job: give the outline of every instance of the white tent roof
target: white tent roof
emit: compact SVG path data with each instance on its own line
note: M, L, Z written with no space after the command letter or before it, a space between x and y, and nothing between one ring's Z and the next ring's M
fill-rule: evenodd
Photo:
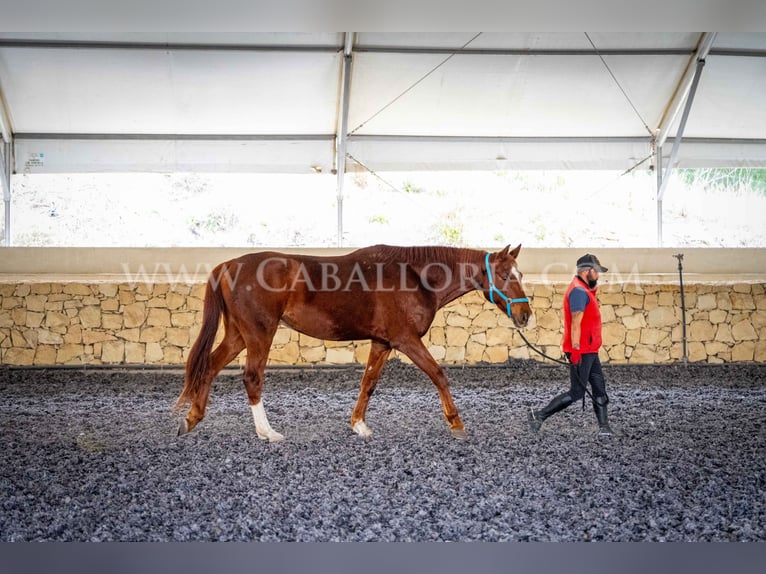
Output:
M0 86L4 100L6 136L13 139L16 172L125 171L228 171L327 172L336 167L336 145L341 126L345 33L234 34L176 33L0 33ZM693 67L701 33L358 33L353 35L348 114L348 168L360 163L374 170L546 168L570 169L588 168L627 169L651 154L653 140L689 67ZM766 166L766 33L716 34L703 70L678 157L679 166Z

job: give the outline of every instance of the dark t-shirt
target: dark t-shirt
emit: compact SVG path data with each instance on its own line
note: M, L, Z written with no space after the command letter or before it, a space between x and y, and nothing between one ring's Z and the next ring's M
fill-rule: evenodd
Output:
M580 287L576 287L570 292L569 299L570 312L584 312L585 308L590 300L588 295L584 288Z

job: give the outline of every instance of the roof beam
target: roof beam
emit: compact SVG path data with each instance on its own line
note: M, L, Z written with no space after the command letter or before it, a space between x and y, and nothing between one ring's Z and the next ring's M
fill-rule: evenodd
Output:
M302 45L223 43L200 43L101 41L44 40L0 39L0 48L51 49L102 49L125 50L152 50L229 51L280 52L303 52L336 53L340 51L341 47L334 45Z
M457 51L453 48L443 47L416 47L394 46L356 46L355 51L361 53L401 54L424 55L448 55L457 53L459 55L475 55L484 56L488 55L505 56L593 56L595 52L591 49L537 49L465 48ZM628 56L669 56L690 55L695 52L689 49L681 48L655 49L639 48L637 49L599 49L599 53L603 55Z
M146 134L126 133L122 134L76 133L53 133L21 132L13 134L14 140L101 140L194 141L335 141L337 134ZM627 143L651 143L650 136L469 136L390 135L386 134L353 134L347 136L347 142L382 141L426 143L430 142L441 143ZM684 137L681 143L698 144L739 144L766 145L766 138L726 138L704 137Z
M717 49L711 49L708 55L715 56L749 57L766 57L766 50L750 50L726 48L719 48Z
M291 52L337 53L343 49L340 45L267 44L176 42L138 42L116 41L0 39L0 48L66 49L160 50L219 51ZM467 48L460 51L460 55L537 56L591 56L594 52L590 49L518 49ZM610 49L599 49L601 55L620 56L692 56L696 50L684 48L662 48ZM355 46L354 51L358 53L373 53L418 54L442 54L446 55L454 53L454 48L437 47L370 46ZM766 50L727 48L710 49L709 55L714 56L745 57L766 57Z
M169 141L331 141L335 138L335 134L190 134L124 133L59 133L21 132L14 135L17 140L124 140Z
M716 33L706 32L700 36L697 48L692 58L691 57L686 69L659 123L656 133L656 147L662 147L668 136L676 118L686 99L696 75L697 71L696 63L700 61L704 61L711 49Z
M457 143L461 144L480 143L610 143L650 143L652 138L648 136L632 136L627 137L609 136L582 137L530 136L509 137L497 136L438 136L416 135L386 135L364 134L349 134L349 141L359 142L368 141L390 142L441 143Z

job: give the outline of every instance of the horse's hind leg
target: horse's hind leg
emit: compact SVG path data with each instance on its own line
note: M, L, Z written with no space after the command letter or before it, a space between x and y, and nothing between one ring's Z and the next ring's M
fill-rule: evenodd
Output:
M371 347L366 368L361 383L360 392L351 419L351 424L353 431L363 437L368 437L372 435L372 432L366 424L365 421L366 412L369 400L374 391L380 376L381 371L391 351L391 347L386 344L373 341Z
M264 339L269 343L260 343L252 345L248 345L246 362L243 379L252 413L258 438L275 442L285 439L283 435L273 430L267 418L262 399L262 392L264 377L264 372L270 346L270 342L273 336Z
M204 382L199 392L194 398L185 419L181 421L178 431L179 436L190 432L204 417L210 390L213 381L219 372L239 354L245 347L244 341L237 330L227 325L224 338L217 348L212 352L211 357L210 367L205 376Z

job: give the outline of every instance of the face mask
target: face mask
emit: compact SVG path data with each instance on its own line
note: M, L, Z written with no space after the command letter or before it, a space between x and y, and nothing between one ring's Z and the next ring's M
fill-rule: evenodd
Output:
M597 279L588 279L588 285L590 289L594 289L597 285L598 281Z

